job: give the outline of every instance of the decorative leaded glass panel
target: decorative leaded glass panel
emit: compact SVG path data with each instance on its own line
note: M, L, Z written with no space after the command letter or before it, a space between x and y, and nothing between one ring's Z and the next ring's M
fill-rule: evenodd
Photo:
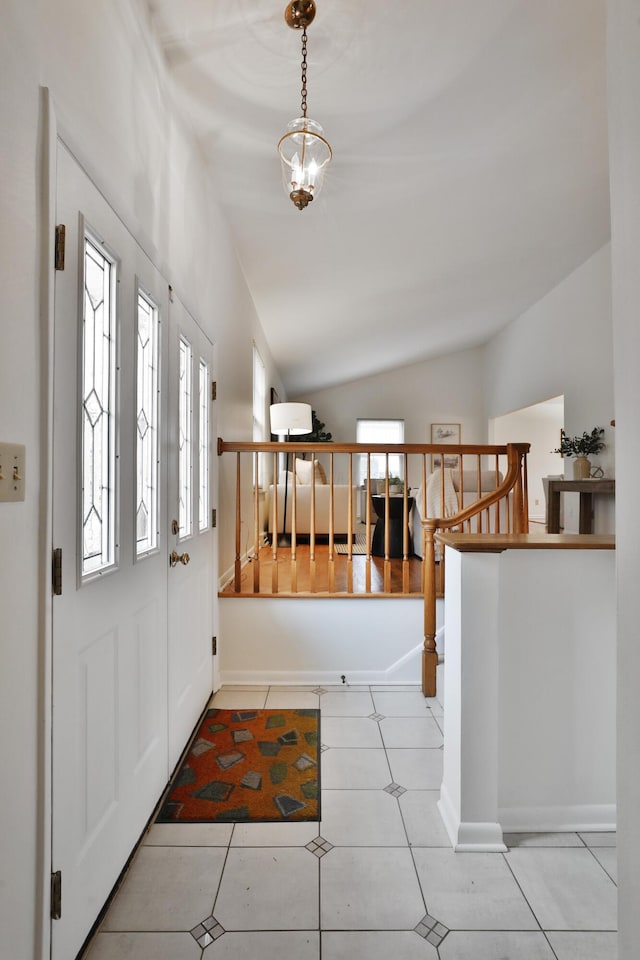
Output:
M182 336L179 343L179 412L178 463L179 513L179 536L183 538L193 534L193 517L192 432L193 389L192 384L192 349L190 343Z
M208 364L200 358L199 369L199 515L198 522L200 531L208 530L209 522L209 375Z
M116 482L116 443L115 408L116 386L116 300L115 295L116 263L98 243L87 236L84 242L84 286L82 342L82 462L81 466L82 476L82 577L94 574L115 564Z
M137 368L136 391L136 555L140 556L155 550L158 545L159 517L159 360L160 320L158 308L147 295L139 290L137 301Z

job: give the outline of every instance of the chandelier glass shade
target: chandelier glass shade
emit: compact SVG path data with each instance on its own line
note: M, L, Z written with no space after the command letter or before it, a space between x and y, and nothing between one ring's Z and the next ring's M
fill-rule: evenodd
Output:
M318 194L322 186L325 170L332 156L332 150L324 135L321 125L307 117L307 26L313 21L316 11L314 0L291 0L285 11L285 20L292 29L302 29L301 95L301 115L288 124L287 131L281 138L278 145L285 191L298 209L303 210Z
M298 209L304 209L308 204L320 191L323 182L325 169L332 156L331 147L324 137L321 125L307 117L299 117L288 124L287 131L280 140L278 146L281 161L284 189Z

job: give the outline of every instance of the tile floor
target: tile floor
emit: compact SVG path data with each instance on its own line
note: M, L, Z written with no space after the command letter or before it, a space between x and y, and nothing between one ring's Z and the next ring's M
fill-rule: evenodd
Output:
M85 957L89 960L401 960L616 960L616 855L614 834L509 835L509 853L453 853L436 807L442 767L443 709L439 699L425 700L417 687L375 687L365 688L223 688L211 702L221 708L321 707L322 823L208 825L164 824L152 826Z

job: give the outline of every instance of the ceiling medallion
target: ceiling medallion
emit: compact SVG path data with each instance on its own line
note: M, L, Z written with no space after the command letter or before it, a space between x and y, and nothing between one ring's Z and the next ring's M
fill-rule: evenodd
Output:
M326 167L332 157L332 149L324 136L322 127L316 122L307 117L307 28L315 19L316 7L314 0L291 0L285 11L285 22L293 29L302 29L301 96L301 116L291 121L278 144L278 151L281 159L284 188L298 210L304 209L320 191Z

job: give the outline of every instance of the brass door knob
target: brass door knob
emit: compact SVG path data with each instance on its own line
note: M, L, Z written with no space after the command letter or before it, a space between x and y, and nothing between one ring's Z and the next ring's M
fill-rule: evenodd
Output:
M169 556L169 561L170 567L175 567L179 562L186 566L190 561L190 556L188 552L185 552L181 554L177 553L174 549Z

